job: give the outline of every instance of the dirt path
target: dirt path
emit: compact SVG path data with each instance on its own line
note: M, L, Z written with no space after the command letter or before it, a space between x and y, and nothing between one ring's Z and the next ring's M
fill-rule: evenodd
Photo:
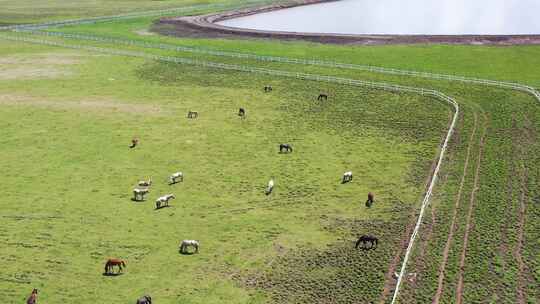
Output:
M456 304L461 304L463 299L463 275L465 263L466 253L468 242L469 235L471 228L471 224L472 214L474 209L474 205L478 188L479 177L480 169L482 161L483 150L487 131L487 118L484 118L483 128L484 128L481 139L480 144L475 172L473 187L470 198L470 203L467 216L465 231L463 239L463 248L461 254L459 265L458 274L458 282L456 290Z
M390 293L391 287L395 285L396 280L394 277L394 273L395 273L403 251L407 248L408 244L409 237L415 225L415 216L416 210L413 210L412 215L411 213L410 219L411 219L407 225L406 231L402 237L401 242L400 240L399 248L393 258L389 266L385 276L385 282L383 290L379 299L378 303L383 304Z
M472 146L477 127L477 114L473 112L474 116L474 120L473 129L469 138L465 161L464 167L456 200L454 207L454 211L452 217L450 228L445 246L443 252L443 258L440 265L439 272L438 281L438 285L436 293L433 299L432 303L435 304L439 303L440 298L442 294L443 288L443 284L448 257L449 252L455 230L456 226L456 221L457 215L461 200L464 183L467 175L469 159Z

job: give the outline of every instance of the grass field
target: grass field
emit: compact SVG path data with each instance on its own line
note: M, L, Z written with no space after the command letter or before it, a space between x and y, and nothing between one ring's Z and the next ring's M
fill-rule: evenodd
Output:
M432 165L451 117L450 107L440 101L418 95L212 69L0 40L0 119L4 135L0 149L6 192L0 200L2 211L0 293L10 303L22 302L32 288L40 289L40 302L51 303L131 303L142 294L151 294L156 303L387 303L393 286L390 270L398 265ZM407 271L417 274L404 282L400 303L448 302L479 303L538 303L540 278L538 133L540 113L537 101L523 93L472 85L322 67L261 62L65 39L67 43L144 51L148 53L402 84L436 89L456 98L462 109L440 179ZM539 46L502 47L429 45L361 47L257 40L184 39L139 34L152 26L152 17L117 22L65 27L53 30L268 55L321 59L473 76L520 82L540 88ZM36 15L23 8L36 2L0 1L9 9L0 14L1 23L18 23L126 12L136 5L138 11L202 3L173 1L96 3L70 8L68 2L40 3L56 10L52 17L43 9ZM136 203L129 200L136 181L149 177L155 181L146 202ZM102 276L104 262L109 256L127 259L127 270L119 277ZM356 251L352 247L357 234L372 233L381 239L378 250ZM177 253L181 239L200 239L201 254L185 256ZM154 210L154 198L169 192L177 195L170 208ZM170 187L165 182L170 173L181 170L186 175L184 182ZM356 177L351 184L340 185L341 173L352 169ZM376 193L376 205L369 210L363 204L368 191ZM277 148L282 141L293 144L293 154L279 154ZM265 197L265 184L273 176L276 180L275 192ZM314 100L321 90L332 93L327 103ZM139 137L142 145L130 151L128 146L133 135ZM242 120L235 114L240 106L247 109L248 119ZM201 114L195 121L184 118L190 109ZM275 91L265 94L261 88L270 83Z

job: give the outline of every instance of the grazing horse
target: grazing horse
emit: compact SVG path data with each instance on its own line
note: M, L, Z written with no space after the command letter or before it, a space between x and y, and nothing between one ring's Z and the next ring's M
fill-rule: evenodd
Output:
M273 87L269 85L267 86L265 86L264 89L265 93L270 92L274 89L271 88Z
M198 112L192 111L188 111L187 119L188 118L197 118L198 116Z
M369 192L368 195L368 197L365 204L367 208L368 207L371 207L372 203L373 205L374 199L374 194L371 192Z
M355 248L358 248L360 244L362 244L362 248L367 249L369 249L376 248L378 244L378 238L375 237L370 235L362 235L357 241L355 245ZM369 248L365 248L365 244L367 243L370 243L370 247Z
M343 174L342 183L342 184L352 181L353 178L352 171L348 171Z
M118 268L118 273L120 273L121 272L123 268L121 267L126 267L125 261L124 261L120 259L108 259L108 260L105 265L105 274L109 274L113 273L114 267L115 266L119 267Z
M37 289L33 289L32 293L31 294L27 299L26 303L29 304L36 304L37 302L37 297L38 291Z
M266 189L265 192L266 195L270 195L272 192L274 185L274 178L270 178L272 179L269 181Z
M141 189L142 188L135 188L134 190L133 188L133 193L134 197L133 200L136 201L144 201L144 196L149 193L149 189L145 188Z
M178 181L183 182L183 173L181 172L175 172L177 173L173 173L169 178L169 183L170 185L174 184L178 182L177 180L180 180Z
M321 93L317 98L318 101L325 100L325 102L328 98L328 95L323 93Z
M139 139L138 138L134 138L131 140L131 144L130 148L133 148L137 146L139 142Z
M293 149L291 145L289 144L280 144L279 149L280 153L283 153L284 150L286 152L284 153L293 152Z
M147 187L151 186L152 182L152 181L151 177L148 181L142 180L138 181L138 186L141 187Z
M137 300L136 304L152 304L152 300L150 296L146 295L142 297Z
M180 253L184 254L188 253L188 247L194 247L195 249L195 253L198 253L199 249L199 242L195 240L183 240L181 244L179 249Z
M238 114L241 118L245 118L246 117L246 113L244 108L239 108L239 110Z
M169 200L174 199L175 199L175 196L172 194L167 194L167 195L159 197L156 201L156 209L158 209L162 207L170 205L169 204Z

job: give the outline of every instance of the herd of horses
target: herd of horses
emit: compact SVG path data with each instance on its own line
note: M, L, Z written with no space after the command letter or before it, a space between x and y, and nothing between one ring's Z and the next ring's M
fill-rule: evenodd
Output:
M117 275L121 273L126 266L126 261L118 258L111 258L106 261L104 269L104 275ZM149 193L149 188L152 184L152 178L148 180L142 180L137 183L138 187L133 190L134 196L132 200L137 201L145 201L145 195ZM357 240L355 244L356 249L360 248L366 250L377 248L378 242L378 238L371 235L362 235ZM179 247L180 254L191 254L199 252L200 243L196 240L183 240ZM157 198L156 203L156 210L169 205L169 201L175 198L174 194L168 194ZM175 172L169 178L169 185L175 184L179 181L183 181L184 177L182 172ZM279 145L279 153L292 153L293 149L291 144L284 143ZM37 304L38 289L33 289L32 293L27 299L27 304ZM138 299L136 304L152 304L152 299L148 294ZM353 176L351 171L343 173L342 184L347 183L352 181ZM274 187L274 178L272 177L268 183L265 194L270 195ZM369 191L366 206L370 208L374 201L374 194ZM194 119L198 117L198 112L189 110L186 118ZM139 138L133 138L129 147L132 149L139 145ZM246 110L243 108L239 108L238 114L242 119L246 119ZM322 93L317 98L318 101L327 100L329 95ZM272 86L265 86L263 91L267 93L273 90ZM195 249L193 252L188 251L190 247ZM369 247L365 246L369 243ZM115 274L115 267L117 270Z

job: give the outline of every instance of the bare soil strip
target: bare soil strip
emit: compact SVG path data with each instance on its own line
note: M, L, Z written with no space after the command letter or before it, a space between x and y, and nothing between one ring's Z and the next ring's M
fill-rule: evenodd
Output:
M439 272L438 281L438 285L436 293L433 299L432 303L435 304L439 303L440 298L442 294L443 288L443 283L445 275L445 270L448 258L448 256L456 226L456 219L458 210L461 202L462 192L467 172L471 149L473 145L473 140L476 132L477 124L477 114L473 111L474 117L474 122L473 129L469 138L465 161L465 162L458 192L455 204L451 223L450 228L445 246L443 252L443 258L440 265Z
M458 272L458 280L456 292L456 304L461 304L463 296L463 276L465 263L466 253L468 242L469 235L471 228L471 222L477 190L478 190L479 175L482 159L483 151L487 130L487 118L484 118L483 128L484 128L480 143L480 144L475 172L473 187L470 198L470 203L467 216L465 231L463 239L463 248L461 254Z
M0 106L20 106L35 107L51 109L70 110L93 111L97 111L101 113L110 112L117 112L135 114L149 114L153 115L165 113L164 109L156 105L138 104L132 104L122 103L110 100L98 100L90 101L86 100L76 101L60 101L48 100L44 98L40 98L33 96L9 95L0 95Z

